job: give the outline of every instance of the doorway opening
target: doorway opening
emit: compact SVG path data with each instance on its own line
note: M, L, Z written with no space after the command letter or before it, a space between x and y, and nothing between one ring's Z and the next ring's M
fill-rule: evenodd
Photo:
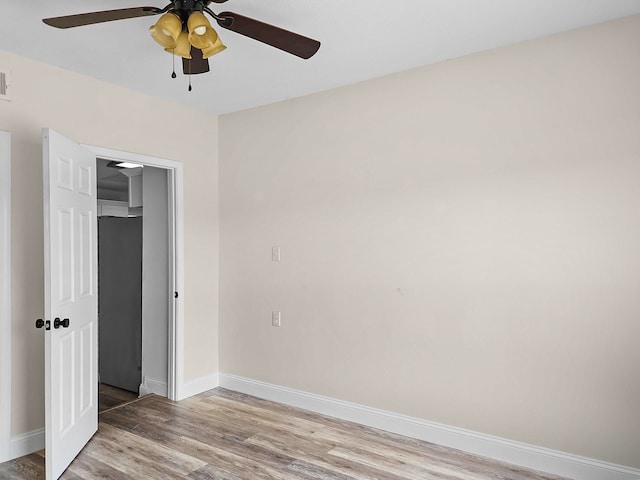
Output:
M166 169L97 158L96 164L98 209L98 359L100 384L141 395L152 393L167 397L168 392L168 352L169 312L173 298L169 288L169 236L169 193ZM102 396L107 396L105 388L101 388Z
M182 299L183 269L182 234L183 176L181 163L164 159L84 145L95 153L98 196L99 251L98 286L99 310L99 370L101 383L142 395L152 392L176 401L182 398L182 360L183 356L182 333L183 304ZM119 273L109 270L118 264L125 270ZM99 266L106 261L109 268Z

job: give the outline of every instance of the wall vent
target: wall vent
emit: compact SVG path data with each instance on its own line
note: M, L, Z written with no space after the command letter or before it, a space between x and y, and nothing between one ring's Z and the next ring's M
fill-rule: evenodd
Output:
M5 100L10 101L9 87L10 83L10 77L8 72L0 71L0 100Z

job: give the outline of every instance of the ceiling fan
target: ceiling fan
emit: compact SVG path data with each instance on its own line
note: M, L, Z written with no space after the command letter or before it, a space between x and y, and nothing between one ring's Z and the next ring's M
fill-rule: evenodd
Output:
M173 0L163 8L146 6L85 13L42 19L45 24L62 29L145 16L161 15L156 24L150 27L151 37L168 52L183 58L183 72L187 75L204 73L210 71L208 58L222 51L226 48L204 14L205 13L214 19L220 27L233 31L304 59L309 59L319 50L320 42L293 32L229 11L215 13L208 7L212 3L224 3L228 0ZM175 78L175 72L171 75Z

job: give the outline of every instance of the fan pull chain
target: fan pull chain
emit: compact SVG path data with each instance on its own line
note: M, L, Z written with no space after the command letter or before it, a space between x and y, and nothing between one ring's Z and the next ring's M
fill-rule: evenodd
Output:
M192 66L192 61L190 58L188 61L189 70L188 75L189 80L188 91L191 92L192 90L191 80Z
M171 76L171 78L175 79L177 75L176 76L175 67L175 49L176 48L172 49L172 56L173 70Z

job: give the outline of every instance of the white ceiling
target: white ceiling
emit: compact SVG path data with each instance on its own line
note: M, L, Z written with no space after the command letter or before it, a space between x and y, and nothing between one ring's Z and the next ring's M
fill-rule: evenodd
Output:
M0 0L0 48L99 79L180 102L211 113L228 113L332 88L472 53L634 14L640 13L640 0L406 0L394 1L368 0L230 0L224 4L210 4L213 11L233 11L320 40L322 45L318 53L309 60L303 60L227 30L217 29L228 50L209 59L212 72L192 77L194 91L187 92L187 79L180 72L177 79L171 79L172 57L150 38L148 28L158 17L146 17L62 30L49 27L41 22L41 18L146 5L163 7L169 0ZM181 64L178 58L175 67L181 72Z

